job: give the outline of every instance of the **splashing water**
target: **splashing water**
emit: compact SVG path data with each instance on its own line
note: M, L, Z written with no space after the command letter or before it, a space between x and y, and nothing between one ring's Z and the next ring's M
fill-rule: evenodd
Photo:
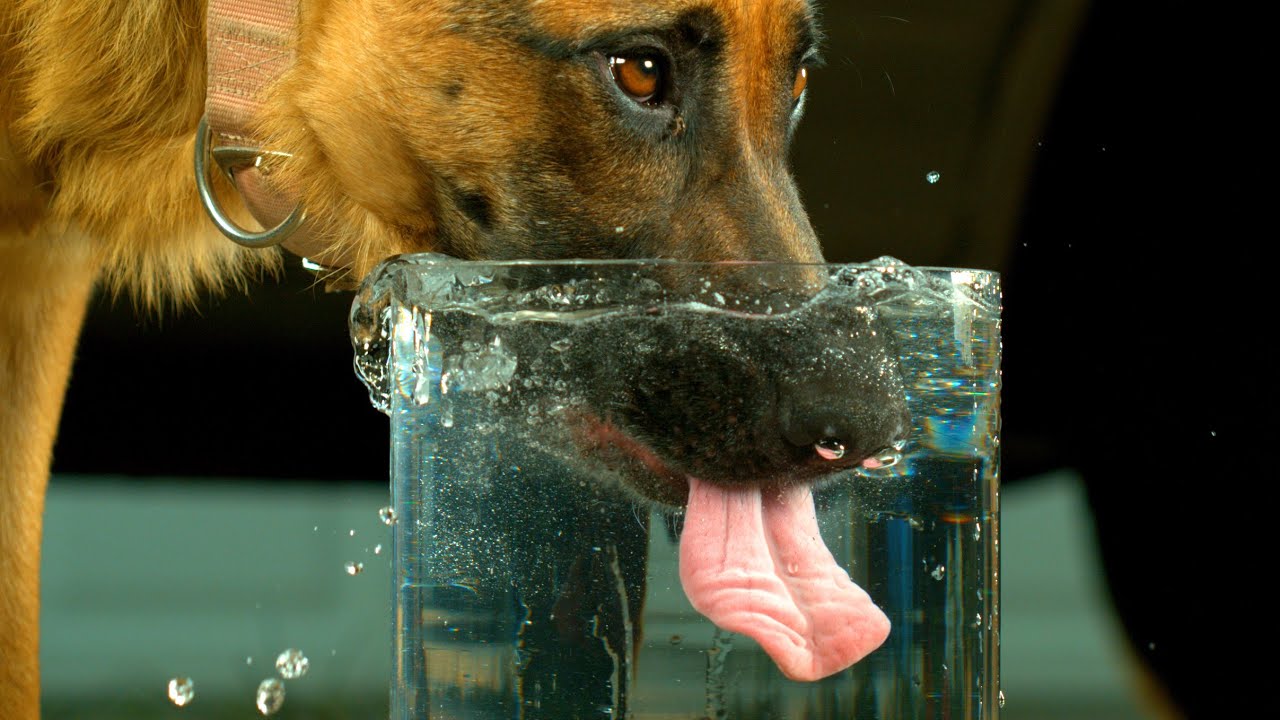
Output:
M183 707L191 703L194 698L194 683L190 678L184 677L177 677L169 680L167 688L170 701L177 707Z
M394 509L390 506L385 506L379 510L379 519L384 525L391 526L395 524L397 517Z
M277 712L283 704L285 697L285 687L281 680L274 678L269 678L262 681L258 686L255 698L255 703L258 710L263 716L269 716Z
M291 648L283 651L276 659L275 666L281 677L287 680L297 679L305 675L309 668L309 660L300 650Z

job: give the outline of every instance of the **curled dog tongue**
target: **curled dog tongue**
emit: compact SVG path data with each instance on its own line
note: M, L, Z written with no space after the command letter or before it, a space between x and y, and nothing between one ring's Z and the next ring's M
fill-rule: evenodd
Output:
M690 493L680 547L680 577L685 591L694 608L725 630L741 633L756 640L789 678L800 681L818 680L844 670L884 643L891 626L887 617L835 561L819 534L812 494L807 486L763 493L758 488L728 489L689 477Z

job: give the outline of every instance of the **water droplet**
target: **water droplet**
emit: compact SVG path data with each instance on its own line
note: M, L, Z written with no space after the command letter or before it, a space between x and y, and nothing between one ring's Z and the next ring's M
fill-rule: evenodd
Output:
M264 716L269 716L278 711L284 702L285 692L284 684L278 678L268 678L259 684L256 695L256 705L260 713Z
M194 698L194 683L190 678L184 677L169 679L168 686L168 697L173 704L178 707L183 707L191 703Z
M349 531L349 535L350 537L354 537L355 535L355 531L354 529L350 529Z
M974 541L980 541L981 537L981 523L975 523L975 527L974 531L973 536Z
M355 576L363 572L364 566L362 562L346 562L345 569L346 573L351 576Z
M944 578L945 574L945 566L941 564L938 564L931 573L931 575L935 580L940 581Z
M998 692L998 708L1004 708L1006 700L1005 699L1005 695L1002 689Z
M818 455L824 460L833 461L843 458L846 452L846 447L839 439L833 438L825 438L815 443L814 447Z
M719 292L714 292L713 296L717 302L721 305L725 305L726 301L725 297Z
M253 660L252 656L247 656L246 659L246 665L252 666Z
M982 617L980 613L975 614L975 618L974 622L972 626L977 629L980 629L982 625Z
M395 510L390 506L385 506L379 510L378 514L381 521L384 525L391 526L396 522L397 516Z
M941 177L941 173L937 171L930 171L926 176L926 181L930 184L936 184L940 181Z
M375 555L380 555L382 551L383 547L381 544L376 544L373 551Z
M291 648L285 650L277 657L275 665L281 677L288 680L299 678L306 674L309 668L309 659L299 650Z
M789 574L794 575L798 574L800 569L799 565L794 562L789 563L787 569Z

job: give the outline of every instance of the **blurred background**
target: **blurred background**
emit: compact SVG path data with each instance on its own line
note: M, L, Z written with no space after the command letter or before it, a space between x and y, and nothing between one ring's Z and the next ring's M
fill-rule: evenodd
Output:
M1214 23L1250 24L1247 17L1069 0L861 0L825 3L828 66L813 75L807 114L795 145L795 172L830 261L857 261L890 254L912 264L993 268L1005 273L1004 491L1002 497L1003 718L1046 720L1167 717L1143 667L1157 671L1190 717L1214 717L1204 709L1214 685L1191 670L1219 635L1187 629L1188 619L1221 612L1187 585L1218 552L1206 536L1185 530L1201 516L1189 482L1230 482L1230 453L1243 442L1244 421L1226 405L1247 390L1239 359L1274 357L1200 300L1232 292L1239 270L1214 264L1217 238L1245 237L1244 214L1230 211L1258 193L1256 177L1216 172L1219 161L1249 142L1245 128L1225 134L1236 50L1215 40ZM47 717L128 718L169 713L164 684L178 674L196 678L199 716L218 717L218 707L252 711L254 689L283 649L297 646L311 658L311 674L290 684L281 717L385 717L389 668L386 533L376 514L387 501L387 425L353 375L345 322L351 296L315 292L310 275L295 268L244 296L210 297L180 314L140 317L125 302L97 301L85 330L57 446L46 528L43 658ZM348 575L347 562L363 562L362 574Z

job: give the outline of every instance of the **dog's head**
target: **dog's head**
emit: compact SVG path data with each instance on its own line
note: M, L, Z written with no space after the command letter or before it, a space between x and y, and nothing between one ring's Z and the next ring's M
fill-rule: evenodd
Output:
M358 273L388 254L427 250L478 259L658 257L698 260L820 261L822 256L788 168L788 143L803 110L809 68L818 61L815 10L807 0L509 0L334 2L305 18L298 61L265 112L266 135L296 156L286 169L320 231L349 246Z

